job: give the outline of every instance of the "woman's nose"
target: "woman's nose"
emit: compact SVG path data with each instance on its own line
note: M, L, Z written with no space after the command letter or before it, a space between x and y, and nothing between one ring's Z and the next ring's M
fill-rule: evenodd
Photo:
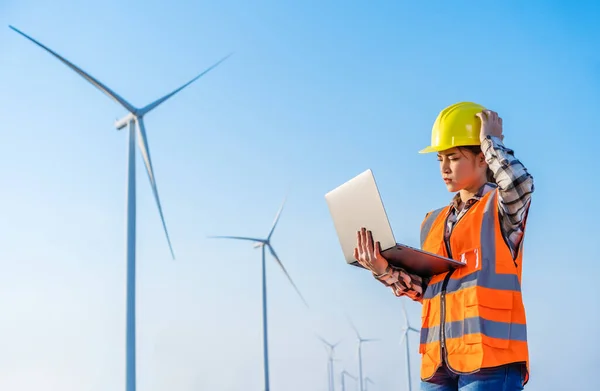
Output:
M442 173L449 173L451 172L450 168L450 164L447 162L443 162L441 165L441 169Z

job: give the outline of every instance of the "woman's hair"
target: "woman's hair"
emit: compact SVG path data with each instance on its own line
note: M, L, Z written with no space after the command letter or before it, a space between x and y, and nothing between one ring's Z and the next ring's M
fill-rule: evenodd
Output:
M471 145L469 146L463 146L457 147L461 150L466 150L470 151L473 155L477 156L478 154L482 152L480 145ZM486 174L487 182L495 183L495 179L492 171L488 166Z

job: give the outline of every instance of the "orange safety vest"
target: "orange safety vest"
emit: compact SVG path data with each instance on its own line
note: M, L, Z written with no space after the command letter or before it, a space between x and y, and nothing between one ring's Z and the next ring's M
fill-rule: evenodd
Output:
M525 384L529 378L529 363L525 312L521 292L522 251L514 261L510 251L501 233L497 204L497 188L484 195L480 201L475 203L455 225L449 239L449 249L445 243L444 234L450 207L442 208L428 213L421 226L421 248L426 251L465 262L466 265L453 271L434 276L429 283L422 300L422 325L419 351L422 356L421 375L422 380L428 380L433 376L444 360L449 369L459 374L470 374L484 368L519 362L526 363Z

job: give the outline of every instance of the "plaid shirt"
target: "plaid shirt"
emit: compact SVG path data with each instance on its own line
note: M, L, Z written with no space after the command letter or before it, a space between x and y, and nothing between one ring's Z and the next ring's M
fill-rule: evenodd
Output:
M449 215L445 232L445 240L448 241L454 225L460 220L472 205L479 201L485 194L497 188L499 190L498 205L501 222L501 231L515 259L523 238L525 224L532 194L534 190L533 178L519 160L515 158L512 150L504 146L501 140L496 137L489 136L482 141L481 147L487 163L493 174L496 183L486 183L478 192L464 204L463 208L459 210L461 201L458 193L454 196L450 205ZM406 296L420 302L429 280L409 273L400 268L390 265L382 275L374 275L374 277L393 290L395 296Z

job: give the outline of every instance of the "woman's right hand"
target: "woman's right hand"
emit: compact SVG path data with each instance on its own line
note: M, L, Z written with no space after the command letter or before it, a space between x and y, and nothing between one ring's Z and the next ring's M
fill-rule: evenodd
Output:
M382 275L386 270L388 266L388 262L381 254L381 246L379 242L374 243L371 231L367 231L364 227L359 231L357 231L357 246L354 250L354 258L365 268L369 269L376 275Z
M481 120L480 139L482 142L488 135L498 137L502 142L504 138L503 131L503 121L501 117L499 117L498 113L490 110L485 110L475 115Z

